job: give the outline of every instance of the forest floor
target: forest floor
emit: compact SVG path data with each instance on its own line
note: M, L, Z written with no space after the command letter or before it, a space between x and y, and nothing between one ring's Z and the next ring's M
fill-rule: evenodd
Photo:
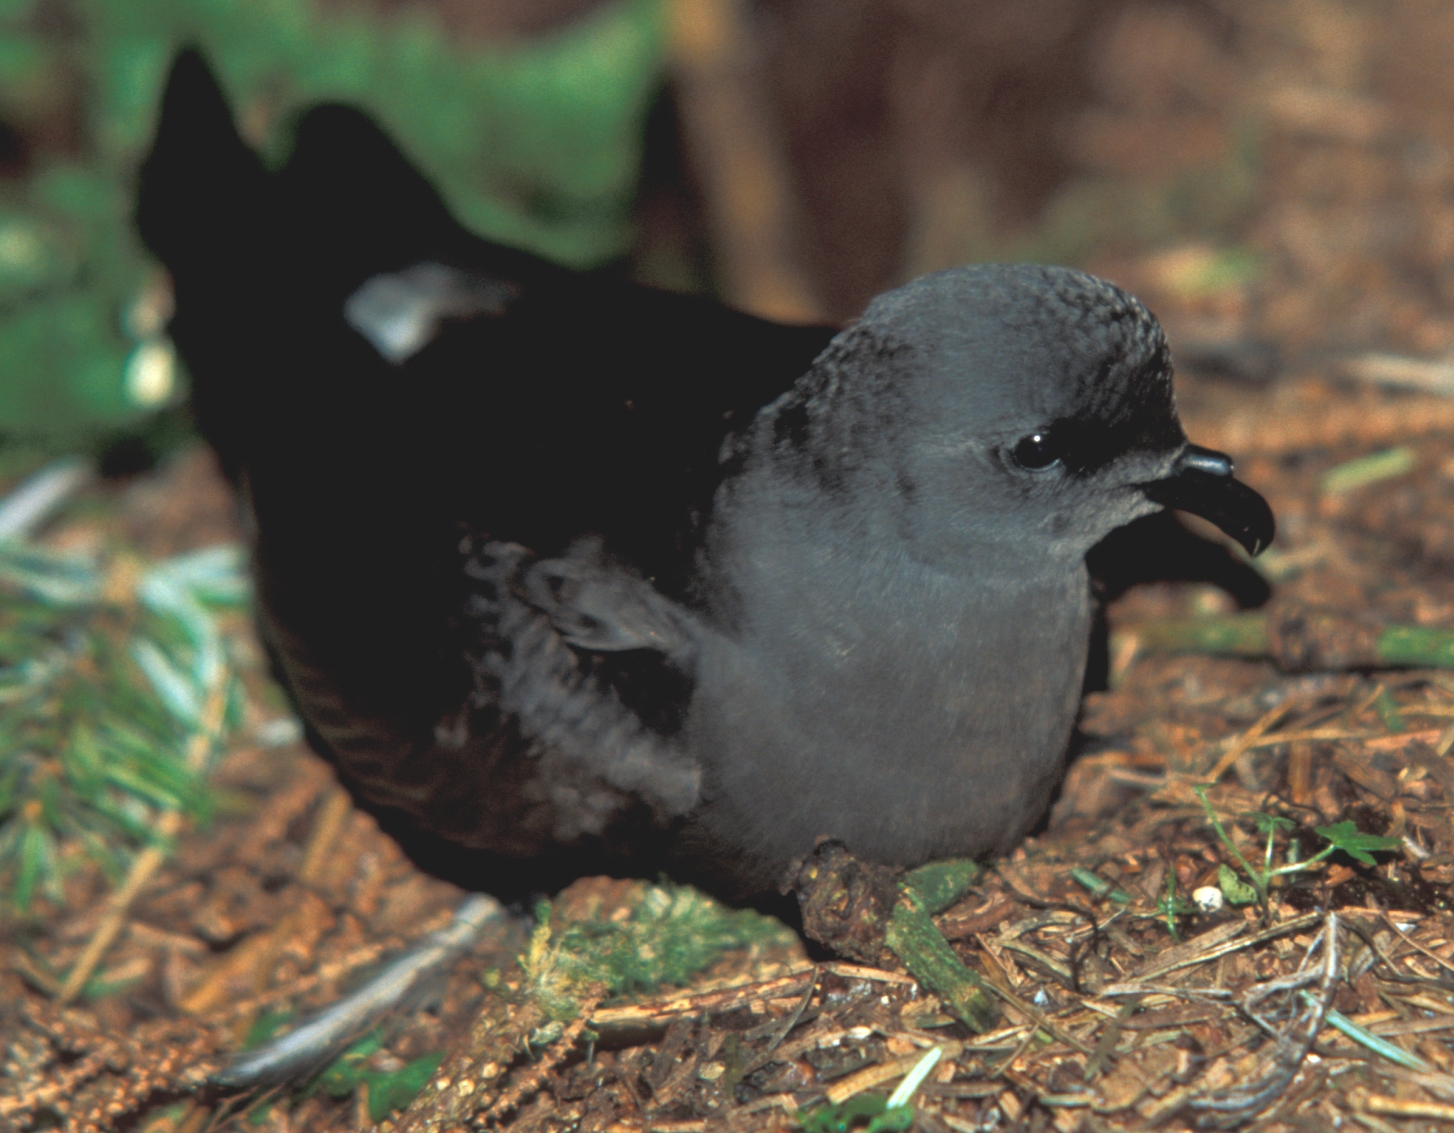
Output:
M329 767L283 730L253 730L223 757L211 781L223 803L211 824L180 835L174 854L135 899L86 996L57 1007L57 982L96 931L111 887L98 871L71 874L64 901L0 928L0 1130L84 1129L198 1133L227 1124L287 1133L397 1126L411 1094L447 1091L432 1069L482 1011L496 1010L508 1057L470 1083L489 1122L523 1132L683 1133L792 1128L838 1133L831 1106L891 1089L928 1049L943 1055L914 1097L916 1128L939 1133L993 1129L1446 1129L1454 1118L1454 670L1375 666L1325 648L1313 671L1287 672L1270 658L1159 654L1152 628L1168 619L1227 615L1268 586L1279 617L1339 614L1347 626L1454 628L1454 75L1445 64L1454 13L1426 4L1248 3L1224 5L1242 29L1230 48L1173 5L1135 8L1105 46L1107 71L1155 58L1119 106L1082 121L1087 182L1114 165L1146 195L1173 193L1167 154L1208 151L1243 197L1223 236L1107 241L1085 263L1146 297L1172 334L1183 420L1194 442L1229 452L1278 513L1278 541L1254 568L1225 554L1201 578L1112 588L1106 688L1086 696L1081 749L1047 823L935 921L959 957L991 986L1001 1019L988 1033L971 1032L887 950L871 965L816 961L790 933L722 954L679 987L586 1003L588 1034L534 1031L524 913L493 924L425 1007L392 1020L375 1043L307 1090L238 1098L194 1086L228 1052L333 997L384 956L446 923L463 892L420 872L335 783ZM227 492L207 452L190 448L132 484L99 487L46 537L57 544L107 538L152 557L237 538ZM626 922L665 890L647 883L586 878L553 899L550 930ZM1249 872L1304 861L1328 844L1315 830L1344 822L1399 843L1364 862L1341 851L1269 885L1265 900L1250 900ZM253 674L256 717L282 717L282 699ZM1252 130L1254 157L1232 143Z

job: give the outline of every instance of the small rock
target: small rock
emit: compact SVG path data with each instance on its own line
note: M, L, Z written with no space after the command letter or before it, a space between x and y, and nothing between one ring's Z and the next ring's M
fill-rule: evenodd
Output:
M1202 886L1193 891L1192 897L1193 901L1202 913L1214 913L1219 911L1223 908L1225 901L1221 890L1215 886Z

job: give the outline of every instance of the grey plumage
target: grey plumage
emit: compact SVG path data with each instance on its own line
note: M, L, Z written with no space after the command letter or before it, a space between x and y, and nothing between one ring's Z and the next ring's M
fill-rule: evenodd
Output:
M1185 439L1174 415L1167 350L1160 329L1140 303L1100 280L1059 268L979 266L928 276L875 300L858 323L838 336L793 390L761 413L730 456L738 471L721 485L704 543L700 584L712 630L702 639L684 745L703 769L708 809L692 823L697 836L751 853L765 880L822 836L837 837L866 858L909 864L933 857L1007 850L1043 810L1058 776L1079 701L1092 613L1084 553L1111 530L1155 509L1138 485L1167 475ZM1079 434L1078 442L1049 470L1019 469L1009 455L1017 442L1052 421Z
M237 489L250 530L261 637L314 745L385 824L433 868L512 898L588 873L672 871L730 896L764 895L824 836L888 865L1008 849L1042 813L1062 766L1082 687L1093 610L1085 554L1109 532L1166 505L1205 515L1254 554L1272 538L1272 513L1221 455L1189 445L1176 416L1167 346L1155 319L1129 294L1079 271L1034 265L957 267L881 295L850 328L787 327L599 273L574 273L470 235L376 125L348 107L320 106L300 118L290 159L274 173L239 139L225 98L198 54L181 52L168 82L155 145L141 172L138 229L176 282L171 334L190 372L195 416ZM276 1076L307 1060L285 1042L226 1079L234 1085Z
M858 322L834 338L801 379L722 446L723 475L698 539L691 590L674 602L586 535L557 559L536 561L523 546L489 543L466 570L489 590L471 598L470 619L491 629L474 657L486 700L515 717L539 764L538 793L551 800L556 839L602 833L622 808L644 801L659 825L681 824L677 852L736 891L766 890L821 837L836 837L867 858L902 864L1009 849L1043 811L1059 774L1078 707L1093 611L1085 553L1113 529L1158 509L1143 485L1172 478L1188 447L1174 410L1168 350L1159 325L1137 300L1082 272L1050 266L963 267L923 278L877 299ZM690 683L680 728L656 732L579 663L582 653L653 652ZM1054 429L1064 448L1048 468L1021 468L1012 454L1023 437Z
M491 854L453 875L513 895L584 872L673 870L735 896L764 893L823 836L890 865L1008 848L1041 814L1061 768L1082 685L1092 613L1085 553L1111 531L1165 505L1198 510L1255 552L1272 536L1272 515L1221 456L1189 445L1175 414L1168 349L1155 319L1131 296L1078 270L1030 265L956 267L883 294L847 329L785 327L599 273L573 273L471 236L377 127L347 107L318 107L301 118L289 161L274 173L239 139L224 98L199 56L182 53L167 87L156 144L142 171L138 225L177 283L172 335L192 375L194 408L250 516L261 631L314 744L400 837L436 838Z

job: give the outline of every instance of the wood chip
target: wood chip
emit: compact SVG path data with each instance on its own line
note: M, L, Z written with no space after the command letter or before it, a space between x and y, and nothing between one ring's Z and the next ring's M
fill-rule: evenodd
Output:
M1323 918L1320 913L1312 912L1240 939L1233 939L1246 925L1227 925L1221 940L1201 947L1191 954L1180 953L1177 948L1167 950L1155 961L1137 974L1137 979L1149 978L1198 964L1296 932L1318 923ZM1193 941L1182 949L1199 942ZM1238 933L1230 932L1234 927ZM1108 994L1108 988L1101 993ZM1211 936L1210 932L1203 937Z
M828 962L821 965L821 969L844 978L904 985L917 985L917 981L910 975L841 962Z
M825 1092L828 1101L833 1104L840 1104L858 1094L903 1076L915 1067L925 1056L917 1051L911 1055L889 1062L865 1068L831 1084Z
M1364 1108L1373 1113L1404 1117L1425 1118L1454 1122L1454 1105L1397 1098L1379 1095L1368 1095L1364 1100Z
M713 1013L725 1011L768 998L801 995L814 978L811 966L793 974L758 983L740 983L676 992L644 999L633 1004L599 1009L591 1016L591 1027L618 1026L668 1019L674 1015Z

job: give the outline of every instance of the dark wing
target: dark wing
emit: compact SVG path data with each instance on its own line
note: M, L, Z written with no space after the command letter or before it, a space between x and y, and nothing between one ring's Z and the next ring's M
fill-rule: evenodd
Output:
M715 487L723 439L790 386L832 335L827 328L784 328L700 300L633 286L608 273L574 273L476 238L455 224L435 191L367 117L343 107L319 107L300 120L292 159L270 176L237 136L223 99L201 59L184 53L172 71L155 148L143 171L138 216L143 237L174 272L178 297L172 333L191 374L198 420L249 504L264 634L315 738L373 801L403 809L448 838L523 855L569 837L606 839L620 815L643 807L657 820L681 804L670 777L600 776L571 762L568 750L613 745L619 766L672 762L670 704L646 704L665 689L684 696L682 655L636 643L672 630L690 590L696 534ZM489 668L548 628L550 657L511 674ZM531 696L546 718L501 703L501 682L523 675L541 685ZM468 564L513 547L507 569L470 576ZM400 339L379 329L412 305Z

